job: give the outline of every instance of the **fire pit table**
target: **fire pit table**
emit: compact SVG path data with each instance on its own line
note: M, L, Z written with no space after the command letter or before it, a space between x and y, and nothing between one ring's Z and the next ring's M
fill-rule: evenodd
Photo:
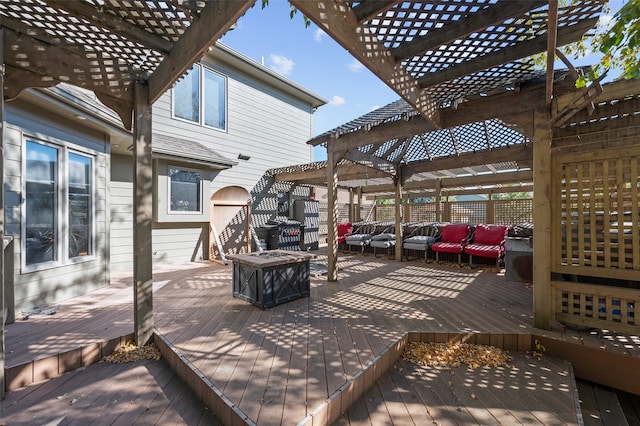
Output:
M233 296L248 301L257 306L265 309L296 299L309 296L310 290L310 275L309 260L316 255L304 252L293 252L281 250L270 250L258 252L226 255L233 261Z

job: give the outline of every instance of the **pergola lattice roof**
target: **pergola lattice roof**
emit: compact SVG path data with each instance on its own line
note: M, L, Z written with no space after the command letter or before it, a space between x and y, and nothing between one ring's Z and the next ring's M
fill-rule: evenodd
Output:
M132 86L135 80L148 82L151 102L156 100L185 72L201 57L204 53L255 2L251 0L225 1L183 1L161 0L140 1L120 0L3 0L0 4L0 15L3 29L4 61L6 66L5 99L15 98L26 87L46 87L65 82L94 91L101 101L119 113L126 127L130 128L133 99Z

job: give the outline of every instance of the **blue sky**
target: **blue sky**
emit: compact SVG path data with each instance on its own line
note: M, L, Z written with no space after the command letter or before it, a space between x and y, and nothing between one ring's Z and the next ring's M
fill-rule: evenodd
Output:
M336 127L396 100L400 97L363 66L335 41L313 24L306 28L301 13L297 13L291 20L288 0L270 0L268 6L262 9L260 0L257 0L255 5L238 21L236 29L230 31L220 39L222 43L244 55L264 65L288 79L330 101L314 113L314 136ZM594 64L598 59L593 57L585 60L575 61L570 58L574 65ZM315 149L314 160L325 160L326 156L322 149ZM615 12L621 5L624 0L611 0L610 5ZM560 68L565 67L560 63L555 67Z

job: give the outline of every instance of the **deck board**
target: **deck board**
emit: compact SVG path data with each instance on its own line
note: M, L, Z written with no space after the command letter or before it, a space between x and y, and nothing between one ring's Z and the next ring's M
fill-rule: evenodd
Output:
M339 282L327 282L324 276L311 278L310 296L264 310L231 295L231 267L206 263L154 270L154 317L156 328L228 398L258 424L296 423L317 407L349 379L410 330L443 339L450 335L478 333L478 343L497 344L517 341L517 334L536 332L532 325L532 288L524 283L507 282L504 276L493 271L419 261L399 262L371 256L339 255ZM419 424L430 418L441 424L506 423L568 423L558 412L572 411L571 401L549 397L541 384L547 380L542 371L533 371L540 377L530 391L523 384L519 390L530 403L530 410L523 414L512 408L518 397L491 388L481 401L470 397L463 374L452 377L421 375L429 386L419 387L415 378L382 377L363 399L358 399L339 419L338 424L377 424L389 422ZM7 325L7 366L13 365L103 339L129 334L133 331L130 277L114 275L114 287L82 298L76 303L61 303L55 316L32 315L29 320ZM141 423L183 422L188 416L188 424L207 423L207 412L190 413L190 405L170 390L176 378L152 375L149 387L163 391L137 396L135 408L97 392L91 405L100 420L113 411L139 418ZM595 335L560 328L548 333L586 345L604 346L638 357L639 338L610 333ZM24 401L37 400L36 391L20 389ZM116 377L102 386L114 390L125 383Z

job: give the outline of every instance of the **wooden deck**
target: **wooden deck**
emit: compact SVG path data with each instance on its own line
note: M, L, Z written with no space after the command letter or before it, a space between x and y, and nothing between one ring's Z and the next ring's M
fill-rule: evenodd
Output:
M501 345L512 341L521 347L526 347L526 335L539 334L561 341L578 342L586 347L603 347L610 351L638 358L640 343L637 337L602 333L580 333L562 329L546 332L532 328L532 289L524 283L507 282L502 275L492 271L414 261L401 263L371 256L340 255L340 281L330 284L322 277L312 278L310 297L296 300L265 311L231 296L231 267L208 263L154 270L154 318L158 332L251 423L262 424L295 424L308 418L350 380L372 365L373 361L410 332L438 336L487 335L487 343ZM130 276L113 274L111 287L59 305L55 315L34 315L6 327L8 368L104 340L130 334L133 328ZM497 375L472 378L473 371L459 370L455 387L464 387L467 380L483 382L493 376L497 382L486 384L487 395L506 407L486 406L486 397L480 394L483 386L472 392L478 398L460 402L477 422L499 423L502 415L513 417L516 412L520 422L530 424L534 418L540 423L573 424L572 418L560 416L555 404L559 394L568 396L561 404L570 408L573 399L565 392L546 392L542 385L546 378L524 368L518 369L541 386L532 390L541 403L531 407L512 405L494 392L501 380ZM412 374L397 379L392 367L369 392L379 391L382 401L396 401L401 393L396 387L382 383L415 382L431 375L400 361L395 367ZM365 403L371 396L364 394L338 419L340 423L368 424L380 407ZM409 419L400 414L395 423L422 424L412 418L414 409L444 423L456 423L455 418L446 421L425 400L418 404L403 402ZM30 411L17 402L9 404L21 391L9 393L2 406L2 421L12 424L18 405L20 416ZM560 378L567 365L554 363L553 357L544 357L552 364L540 367ZM449 380L433 378L446 396ZM564 381L550 382L551 388L565 389L568 385L566 376ZM367 416L361 415L364 400ZM89 414L94 408L89 405L85 409ZM521 391L532 391L523 385ZM184 419L182 424L195 424Z

